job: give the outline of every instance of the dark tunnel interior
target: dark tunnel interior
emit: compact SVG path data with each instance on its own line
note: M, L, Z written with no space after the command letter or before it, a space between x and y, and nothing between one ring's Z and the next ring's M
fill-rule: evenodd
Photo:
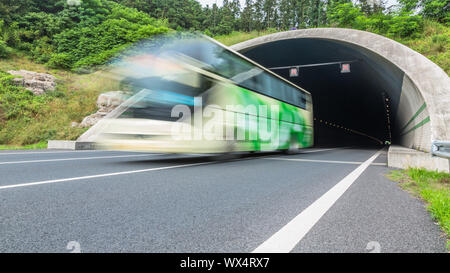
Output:
M395 120L395 115L400 98L403 76L403 72L385 59L361 47L340 42L322 39L301 38L297 39L284 40L263 44L240 52L246 56L267 68L335 62L350 62L350 73L342 73L340 64L300 67L298 77L289 77L289 69L276 69L272 71L312 93L314 112L315 142L316 146L337 145L355 145L379 144L388 141L394 143L398 140L398 129Z

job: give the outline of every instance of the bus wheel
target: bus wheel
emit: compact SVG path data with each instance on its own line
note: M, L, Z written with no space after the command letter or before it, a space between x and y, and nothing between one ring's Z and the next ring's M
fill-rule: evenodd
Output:
M290 155L295 154L299 151L299 145L298 140L296 136L297 135L292 135L290 139L289 145L288 149L285 149L284 152L285 153Z
M213 156L213 159L219 161L236 159L240 157L240 155L239 154L235 152L236 141L232 140L233 141L227 141L226 146L226 151L215 156Z

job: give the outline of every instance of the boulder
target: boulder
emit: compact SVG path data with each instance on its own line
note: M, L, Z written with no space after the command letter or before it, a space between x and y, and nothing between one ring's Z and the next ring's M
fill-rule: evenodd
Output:
M18 78L14 78L13 82L18 86L22 86L31 91L36 95L41 95L49 91L54 91L56 87L56 78L52 75L44 73L33 72L33 71L22 70L16 71L12 70L7 73L17 76L21 76Z
M83 120L79 125L79 127L86 128L90 127L96 124L96 123L107 115L123 102L126 100L126 96L125 92L121 91L112 91L100 94L97 100L97 104L98 110L97 112L86 117Z
M104 93L100 94L97 100L97 107L99 108L99 112L104 112L108 113L110 112L122 103L125 99L125 93L122 91L111 91Z
M101 119L106 115L97 114L99 113L95 113L93 114L88 116L83 119L79 126L79 127L86 128L90 127L94 125Z

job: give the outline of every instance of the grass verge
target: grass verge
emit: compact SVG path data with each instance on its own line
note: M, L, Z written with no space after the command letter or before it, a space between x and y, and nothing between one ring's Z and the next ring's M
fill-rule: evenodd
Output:
M46 149L47 147L47 142L43 141L35 144L26 145L22 146L12 145L0 145L0 150L20 150L27 149L25 150L38 149Z
M446 173L414 168L410 168L406 170L397 170L389 172L388 177L392 180L398 182L402 188L409 192L413 195L424 200L427 206L427 210L430 212L433 219L438 222L442 229L447 234L447 250L450 251L450 174Z

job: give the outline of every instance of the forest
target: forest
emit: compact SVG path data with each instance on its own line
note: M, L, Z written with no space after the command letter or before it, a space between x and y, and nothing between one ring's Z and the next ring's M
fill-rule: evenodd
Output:
M317 27L345 27L369 31L387 36L400 38L413 37L421 33L425 19L447 26L449 25L449 0L399 0L398 5L390 6L379 0L359 0L355 2L348 0L246 0L246 4L242 7L239 0L224 0L222 6L213 5L204 7L195 0L106 0L1 0L0 5L0 58L4 58L16 51L23 52L37 62L44 63L53 68L74 69L90 67L103 64L113 56L136 41L173 30L200 31L210 36L225 35L238 31L245 32L280 31L294 29Z

